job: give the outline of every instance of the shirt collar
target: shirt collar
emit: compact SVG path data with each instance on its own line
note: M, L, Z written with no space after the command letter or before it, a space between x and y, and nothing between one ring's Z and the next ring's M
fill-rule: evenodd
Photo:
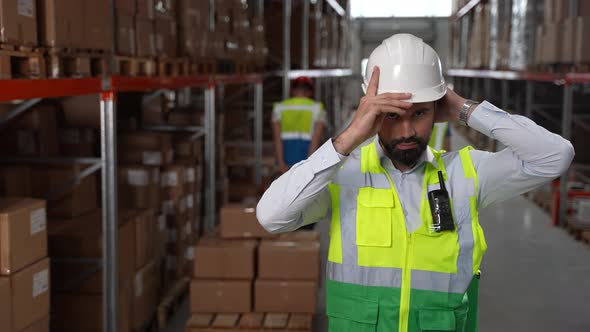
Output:
M422 154L418 160L415 167L406 172L411 172L415 170L424 163L427 162L433 165L438 170L438 164L434 155L434 154L429 146ZM375 141L377 153L380 161L380 164L385 167L386 165L390 165L397 170L389 158L385 153L380 143L379 138Z

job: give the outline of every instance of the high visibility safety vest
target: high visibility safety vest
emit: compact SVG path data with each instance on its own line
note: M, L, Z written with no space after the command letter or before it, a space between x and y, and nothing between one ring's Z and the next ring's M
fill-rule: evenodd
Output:
M323 107L322 104L308 98L297 97L284 100L283 102L275 104L274 109L275 115L280 118L281 128L281 140L311 140L313 133L314 126L323 111Z
M439 152L433 151L438 167L426 162L420 216L423 223L419 229L411 233L407 232L404 212L393 181L380 162L377 150L378 138L353 152L329 185L331 200L331 221L330 242L327 269L327 314L329 318L329 332L378 332L451 331L470 332L477 331L477 326L467 330L469 300L466 294L473 278L477 272L487 247L482 229L478 221L477 200L477 176L469 153L470 147L457 152L443 155ZM440 188L438 170L443 173L450 197L456 227L455 231L431 232L432 218L426 192ZM454 169L454 178L448 179L446 169ZM456 176L462 168L463 176Z
M445 123L435 123L433 129L429 143L429 146L435 150L438 151L443 150L444 140L447 135L448 126L448 122L443 122Z

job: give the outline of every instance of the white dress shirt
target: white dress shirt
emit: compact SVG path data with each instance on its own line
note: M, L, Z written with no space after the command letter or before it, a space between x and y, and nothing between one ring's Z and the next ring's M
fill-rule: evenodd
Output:
M570 142L536 124L531 120L522 116L509 114L487 102L482 102L471 114L467 125L483 134L497 140L506 146L504 150L494 153L476 150L470 152L478 177L478 207L480 208L509 199L531 190L559 176L568 169L575 153ZM275 181L264 194L257 208L257 217L262 226L270 232L286 232L295 230L304 225L326 219L330 212L331 200L327 186L347 157L336 152L331 139L307 159L297 164ZM436 163L433 153L427 148L414 168L404 172L399 171L384 154L379 143L377 146L382 165L393 180L401 202L406 219L406 227L410 233L419 228L422 222L419 218L425 162ZM448 175L453 178L453 169L447 169ZM452 155L446 154L443 159Z

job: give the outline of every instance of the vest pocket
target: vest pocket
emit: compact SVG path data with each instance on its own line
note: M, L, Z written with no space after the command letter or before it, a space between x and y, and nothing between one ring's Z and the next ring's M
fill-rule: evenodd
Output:
M356 226L356 244L360 246L385 247L391 247L392 241L392 234L391 230L392 224L392 211L394 207L394 197L391 189L377 189L369 187L359 188L357 203Z
M375 332L378 315L378 302L360 298L345 297L334 294L328 294L329 300L327 304L327 315L329 318L329 332Z
M420 331L462 331L464 330L462 328L457 330L457 327L455 313L453 310L433 310L423 309L419 311L418 316L418 320Z

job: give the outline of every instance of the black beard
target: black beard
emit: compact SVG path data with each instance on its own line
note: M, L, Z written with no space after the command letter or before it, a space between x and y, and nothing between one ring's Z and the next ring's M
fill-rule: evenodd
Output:
M413 137L404 139L395 140L385 145L385 149L388 155L392 160L400 163L408 167L414 166L422 154L428 146L427 142L422 139L418 137ZM419 146L417 148L404 150L398 149L397 145L401 143L415 143Z

